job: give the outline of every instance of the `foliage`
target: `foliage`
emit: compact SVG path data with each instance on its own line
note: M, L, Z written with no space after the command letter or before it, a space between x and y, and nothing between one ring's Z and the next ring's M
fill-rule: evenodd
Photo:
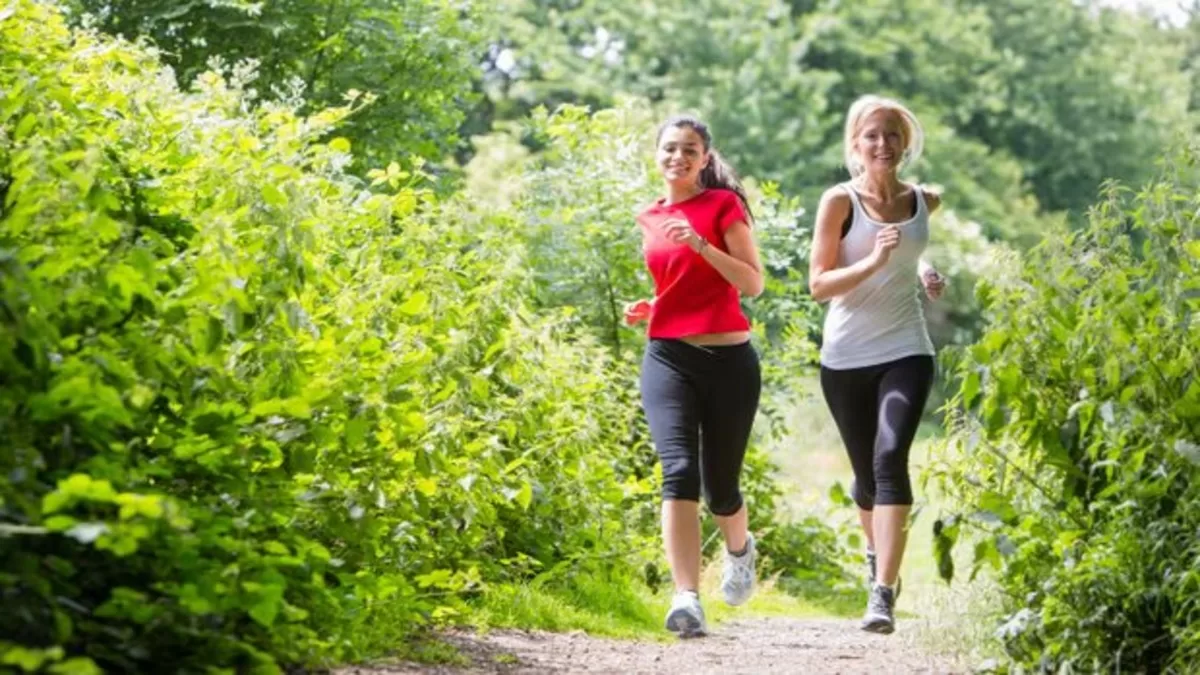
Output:
M935 528L943 577L953 576L950 550L957 540L975 540L973 575L983 566L997 567L1010 616L997 633L1014 665L1044 672L1087 671L1185 672L1200 659L1200 575L1194 563L1200 553L1195 535L1200 523L1200 384L1195 367L1200 344L1200 226L1195 150L1169 163L1164 176L1134 195L1115 186L1091 213L1086 229L1050 237L1009 272L981 282L980 297L989 326L978 343L963 351L954 369L961 384L951 403L956 430L934 475L961 508L940 519Z
M1003 207L1040 203L1052 210L1085 208L1105 177L1141 183L1158 151L1189 126L1186 114L1188 83L1179 66L1185 54L1165 30L1131 13L1096 10L1071 0L1021 1L1020 8L978 0L945 3L928 0L829 2L763 0L644 3L639 0L585 2L507 0L490 62L508 65L489 69L486 81L500 117L515 118L537 105L576 101L605 106L617 91L700 111L711 120L718 144L745 172L775 181L814 204L819 188L840 178L841 123L849 103L863 93L888 93L909 102L936 127L934 135L952 134L970 156L929 163L926 179L953 187L961 207L978 199L985 203L962 213L994 233L1027 235L1039 229L1024 213L1008 217Z
M1154 176L1154 161L1192 127L1187 115L1190 82L1178 66L1184 54L1164 29L1136 14L1067 1L1013 0L1002 6L985 0L974 0L970 3L987 15L990 25L990 42L997 58L990 63L990 77L1003 84L985 106L956 111L962 132L992 147L1002 147L1021 162L1029 185L1046 209L1071 211L1081 216L1095 200L1101 183L1110 179L1138 186Z
M477 60L484 51L481 6L437 0L295 0L195 2L168 0L67 0L77 11L90 13L90 24L130 40L145 37L161 50L164 61L173 67L180 83L187 85L210 69L213 58L228 64L253 61L254 85L261 97L302 101L316 108L341 105L348 92L367 92L375 98L374 104L340 126L339 132L353 142L363 169L409 155L437 159L457 145L456 130L465 118L462 110L476 99L473 89Z
M531 312L524 299L531 282L511 214L475 211L467 200L436 201L422 181L395 165L371 173L372 187L346 173L351 142L341 137L317 143L362 105L357 101L304 118L282 103L253 107L240 74L202 74L195 93L184 93L147 50L68 27L47 4L25 2L0 15L0 266L0 520L4 663L32 669L49 660L61 671L278 671L276 664L319 664L377 653L414 628L453 616L461 598L497 584L601 564L617 577L634 573L653 536L629 514L651 494L654 478L623 458L639 447L631 369L612 359L560 312Z
M656 197L657 183L648 169L652 153L648 139L655 125L647 109L629 101L625 106L590 114L586 109L568 105L552 114L544 110L535 111L529 122L529 133L543 141L545 147L520 180L523 188L516 207L528 231L528 244L537 282L535 301L544 307L571 307L580 312L581 319L619 353L626 344L640 352L641 341L632 336L645 328L625 329L622 309L629 301L648 296L650 284L642 259L640 231L633 219L639 209Z

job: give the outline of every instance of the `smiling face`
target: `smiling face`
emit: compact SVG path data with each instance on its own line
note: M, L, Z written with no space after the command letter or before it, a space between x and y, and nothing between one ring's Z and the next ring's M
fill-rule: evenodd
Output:
M894 110L881 109L875 111L864 119L855 137L854 149L857 160L867 173L886 173L895 172L902 160L908 144L908 130L901 118Z
M656 153L656 163L665 180L670 184L682 186L697 184L701 172L709 163L709 155L701 135L688 126L680 125L667 127L660 136Z

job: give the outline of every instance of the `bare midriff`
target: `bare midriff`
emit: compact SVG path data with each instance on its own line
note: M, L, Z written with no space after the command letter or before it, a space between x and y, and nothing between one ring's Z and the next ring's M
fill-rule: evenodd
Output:
M678 339L689 344L700 346L725 346L741 344L750 341L750 331L735 331L733 332L710 333L685 336Z

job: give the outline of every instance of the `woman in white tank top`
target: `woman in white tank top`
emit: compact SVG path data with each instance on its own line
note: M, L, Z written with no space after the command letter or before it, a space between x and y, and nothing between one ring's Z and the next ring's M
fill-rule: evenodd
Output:
M923 142L922 128L910 110L893 100L867 95L851 105L845 125L845 160L853 180L827 189L818 209L810 263L809 285L815 300L831 302L824 325L821 364L821 387L850 459L855 477L853 492L868 545L867 555L870 592L862 629L889 634L894 630L894 604L899 591L899 570L905 546L905 528L913 500L907 464L910 450L934 376L934 350L926 327L919 289L935 300L944 289L944 279L921 259L929 238L929 214L940 206L940 197L898 179L899 170L919 157Z

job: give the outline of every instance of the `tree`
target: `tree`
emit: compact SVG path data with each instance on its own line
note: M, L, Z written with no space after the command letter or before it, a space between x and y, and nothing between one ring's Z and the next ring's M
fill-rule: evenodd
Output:
M348 92L370 92L377 99L344 125L342 133L354 143L365 166L417 156L435 160L457 147L456 131L475 96L471 88L483 50L480 13L470 4L453 4L439 0L301 0L177 2L173 0L70 0L77 11L91 13L102 30L131 39L146 38L162 50L164 61L173 66L181 84L187 85L216 58L228 63L251 59L257 63L255 85L261 97L306 101L313 109L341 103Z

